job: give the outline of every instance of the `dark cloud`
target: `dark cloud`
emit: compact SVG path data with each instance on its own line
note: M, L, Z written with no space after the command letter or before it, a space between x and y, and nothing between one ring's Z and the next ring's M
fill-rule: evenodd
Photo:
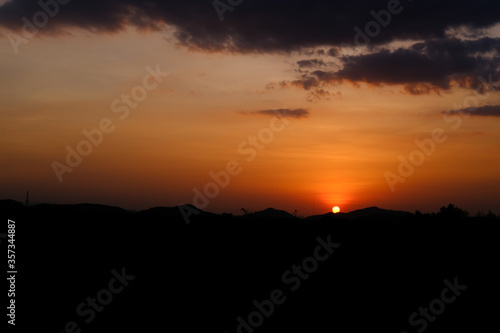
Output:
M307 60L303 60L297 61L297 66L298 64L299 68L306 68L317 67L326 66L325 62L323 60L319 59L309 59Z
M343 57L344 65L340 70L318 70L301 75L300 79L291 83L296 86L301 86L307 90L323 85L339 83L346 81L356 83L363 82L376 85L389 85L402 84L406 92L410 94L422 94L434 91L437 92L450 89L453 84L468 88L474 88L481 93L491 89L483 83L489 76L498 72L500 68L500 39L486 37L477 40L441 39L416 43L406 48L399 48L393 51L385 49L374 50L370 53L356 56Z
M308 90L312 88L317 87L321 84L320 83L316 78L308 76L307 74L303 74L301 78L297 80L291 82L290 85L302 88L306 90ZM287 84L283 84L282 87L288 86Z
M463 109L450 111L443 111L443 113L448 114L468 114L472 116L495 117L500 117L500 105L486 105L488 106L475 107L471 107Z
M113 33L132 27L147 30L173 29L177 42L186 47L206 52L265 53L297 51L308 58L297 62L299 77L294 81L281 83L280 86L296 86L308 90L315 89L324 90L326 86L346 81L356 84L363 82L376 85L397 84L403 85L403 92L410 94L423 94L448 90L455 84L484 91L480 78L499 71L499 39L484 37L483 30L500 22L500 1L486 0L460 0L449 3L426 0L344 0L340 1L318 0L305 1L301 0L234 0L231 9L223 12L223 23L213 3L229 4L225 0L171 0L167 1L153 0L67 0L68 4L48 8L56 14L49 18L48 23L39 29L38 34L61 33L72 27L81 28L97 33ZM43 11L39 3L48 3L50 0L11 0L0 7L0 28L7 28L19 34L26 34L24 17L30 22ZM395 40L416 41L413 45L395 50L388 50L388 43ZM368 45L367 53L348 56L344 53L361 43ZM342 69L332 68L332 57L341 59ZM463 39L451 38L450 36L461 36ZM464 40L465 36L474 40ZM389 13L388 4L393 13Z
M272 109L256 111L246 112L241 112L242 114L249 115L267 115L280 117L297 118L301 118L308 117L310 113L305 109L300 108L296 109Z
M388 22L382 11L386 11L389 2L399 0L364 0L358 1L346 0L340 1L318 0L305 1L301 0L244 0L223 14L225 20L221 22L212 0L171 0L167 1L153 0L144 1L134 0L72 0L60 6L59 11L39 33L60 32L68 28L77 27L96 32L117 32L131 25L143 29L161 29L164 24L175 27L177 40L184 46L211 51L254 52L286 52L320 46L334 47L346 43L353 45L357 27L365 33L377 15ZM401 0L398 14L391 14L389 24L383 24L374 36L369 38L371 45L381 45L394 40L425 40L443 37L448 28L466 26L476 29L489 27L500 21L500 2L489 0L442 2L431 0L421 0L417 1ZM0 26L20 31L23 25L21 18L26 17L31 21L35 13L41 10L36 0L12 0L0 7Z
M327 53L329 56L336 57L340 54L340 48L338 47L334 47L336 48L330 48Z
M332 96L333 97L341 97L342 95L340 91L335 92L331 92L327 90L320 88L316 88L318 89L314 89L310 90L307 96L306 100L309 102L315 102L321 100L330 100Z

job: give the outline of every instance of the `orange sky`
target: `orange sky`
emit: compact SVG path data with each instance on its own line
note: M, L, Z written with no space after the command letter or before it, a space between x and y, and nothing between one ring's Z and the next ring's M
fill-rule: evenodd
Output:
M442 113L472 94L471 89L455 87L448 92L413 95L404 93L402 85L353 85L345 81L329 86L331 96L308 102L309 92L294 86L269 88L270 83L295 80L296 76L292 64L305 57L299 54L231 54L190 51L166 39L167 32L138 32L131 28L116 34L95 34L76 29L67 35L43 36L32 39L18 55L13 52L8 39L0 37L0 96L2 103L0 107L0 167L0 197L23 201L28 189L34 202L72 203L89 202L139 209L193 202L195 188L202 190L213 180L208 173L224 171L228 162L235 160L241 170L237 175L230 175L230 182L203 208L208 211L239 213L240 208L258 210L273 207L306 216L315 213L327 212L336 204L346 211L372 206L413 211L434 211L451 202L472 213L490 210L500 214L500 154L499 117L468 117L454 130L452 122L445 122ZM385 175L387 171L398 174L399 156L408 158L417 147L414 140L430 138L435 127L443 129L447 137L404 182L396 182L392 192ZM96 129L104 118L109 119L114 127L81 163L59 179L53 168L54 161L65 165L67 145L75 149L85 137L81 131ZM148 66L170 73L122 120L111 108L111 102L142 84ZM254 111L275 109L308 110L308 116L275 118L273 114L259 114ZM252 136L259 138L259 132L266 142L262 151L254 148L248 142ZM499 105L500 95L492 92L480 105ZM250 162L248 150L255 149L255 156ZM270 130L272 120L281 131Z

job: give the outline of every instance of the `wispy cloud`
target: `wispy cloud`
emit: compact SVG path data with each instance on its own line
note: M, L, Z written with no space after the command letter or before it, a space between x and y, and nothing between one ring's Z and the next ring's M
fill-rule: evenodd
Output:
M298 64L299 68L308 68L317 67L326 66L326 65L323 60L319 59L306 59L308 60L303 60L297 61L297 66Z
M500 117L500 105L488 105L486 106L465 108L466 109L454 110L444 111L441 113L448 114L462 114L466 113L471 115L472 116L494 117Z
M310 114L308 110L301 108L297 108L299 109L272 109L255 111L245 112L240 112L241 114L248 115L260 115L273 116L291 118L304 118L309 116Z

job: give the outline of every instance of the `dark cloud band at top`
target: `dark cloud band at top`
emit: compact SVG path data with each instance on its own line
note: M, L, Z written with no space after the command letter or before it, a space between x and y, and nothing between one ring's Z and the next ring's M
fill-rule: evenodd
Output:
M313 0L306 2L302 0L237 0L229 2L221 0L232 8L224 12L224 19L222 23L212 0L146 0L11 0L0 6L0 27L19 34L25 33L26 20L32 22L39 13L50 16L47 24L39 28L38 34L58 34L72 28L82 28L97 34L123 31L129 27L151 30L173 29L177 42L186 47L204 52L271 53L299 51L310 57L296 62L300 76L296 80L282 84L317 91L319 96L325 95L325 87L346 81L356 84L363 82L376 85L393 84L403 85L404 93L415 95L446 90L457 84L462 87L478 87L482 82L477 78L500 72L500 39L489 36L480 39L480 29L488 28L500 22L500 0L459 0L449 3L430 0L343 0L339 1ZM368 36L369 44L364 53L349 57L344 54L358 40L366 40ZM451 30L465 27L469 40L451 38L447 34ZM411 45L392 50L388 42L405 39ZM332 69L332 57L343 66ZM366 36L357 39L359 31Z
M144 1L136 0L65 0L66 4L59 4L57 12L39 33L61 32L66 29L76 27L95 32L117 32L133 26L143 29L161 29L164 24L175 27L177 40L185 46L208 51L257 52L288 52L316 46L338 46L344 43L353 44L357 26L364 33L371 22L379 25L380 31L371 40L371 45L383 44L395 40L423 40L443 37L450 27L468 26L476 29L489 27L500 22L500 2L489 0L466 1L460 0L449 3L426 0L413 1L403 0L345 0L341 1L313 0L307 2L296 0L258 0L232 1L239 4L224 13L224 22L220 21L219 16L211 0L171 0L167 1L153 0ZM31 21L34 14L42 10L37 0L12 0L0 7L0 26L20 32L24 23L21 19L25 17ZM389 3L398 5L398 14L387 16ZM55 0L42 0L41 3L59 3ZM377 24L377 17L387 23ZM330 54L336 54L333 47Z

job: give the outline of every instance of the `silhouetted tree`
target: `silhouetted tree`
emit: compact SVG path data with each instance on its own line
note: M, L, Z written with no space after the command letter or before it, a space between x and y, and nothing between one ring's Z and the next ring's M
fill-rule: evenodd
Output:
M496 220L497 218L497 216L489 210L487 214L486 214L482 212L478 212L475 217L476 219L485 220Z
M438 213L438 217L454 219L457 218L466 218L470 215L469 214L468 212L457 207L452 204L450 204L446 207L444 206L440 208L440 212Z
M486 218L489 219L496 219L498 218L495 214L491 212L491 209L490 211L489 209L488 214L486 214Z

